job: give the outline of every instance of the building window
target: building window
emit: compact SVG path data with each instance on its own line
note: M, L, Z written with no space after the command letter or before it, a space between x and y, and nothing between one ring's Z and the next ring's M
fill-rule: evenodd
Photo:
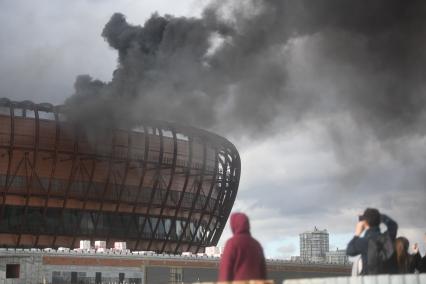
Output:
M183 282L183 272L182 268L175 267L171 267L170 270L169 284L179 284Z
M71 283L77 283L78 276L77 272L71 272Z
M20 270L20 264L6 264L6 278L19 278Z
M96 272L95 275L95 284L101 284L102 282L102 276L101 272Z
M101 284L102 282L102 273L100 272L96 272L95 275L95 284Z
M119 284L123 284L125 280L125 273L119 273Z

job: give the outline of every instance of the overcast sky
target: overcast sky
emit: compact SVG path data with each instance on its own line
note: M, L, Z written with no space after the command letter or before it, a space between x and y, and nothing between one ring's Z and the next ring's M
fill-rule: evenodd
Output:
M228 116L226 121L216 123L211 128L230 139L240 151L242 162L241 182L234 210L246 212L251 219L253 235L262 242L269 257L288 257L299 253L298 234L316 227L329 230L332 248L344 248L352 236L358 213L368 206L375 207L393 217L400 225L400 234L420 243L424 253L423 235L426 231L426 166L425 108L421 107L412 123L404 125L406 112L412 113L411 109L399 111L400 102L389 96L378 97L397 111L387 124L383 117L370 116L374 98L359 103L357 94L369 93L386 78L400 72L383 72L367 63L382 58L370 50L364 35L357 37L347 32L329 28L313 33L307 33L279 43L279 52L273 52L285 74L286 83L282 93L291 94L291 109L282 103L278 92L276 115L264 124L253 122L261 137L252 132L232 131L225 126L233 116ZM199 17L208 1L183 0L179 1L163 0L138 1L96 0L54 1L40 0L36 2L4 0L0 2L0 97L8 97L14 100L27 100L60 104L74 92L73 85L77 75L88 74L103 81L110 81L119 56L100 35L104 27L114 12L123 13L130 24L141 25L155 12L177 16ZM420 83L409 97L413 104L425 102L425 88ZM276 68L276 61L269 63L267 56L259 68ZM243 15L247 19L256 14L256 7ZM228 228L220 239L222 245L230 235ZM343 101L340 96L356 89L357 95L348 95ZM390 81L400 80L402 85L410 79L398 76ZM352 102L357 102L355 111L345 109ZM390 125L391 130L381 131L383 125ZM351 51L357 56L346 57Z

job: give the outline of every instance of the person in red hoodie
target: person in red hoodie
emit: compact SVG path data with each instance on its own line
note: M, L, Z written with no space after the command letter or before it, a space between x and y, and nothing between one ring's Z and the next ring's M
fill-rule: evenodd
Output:
M229 239L226 243L223 254L221 258L219 270L219 281L250 280L266 280L266 263L262 247L259 242L252 237L250 233L249 219L244 213L235 213L231 215L230 222L231 229L233 233L233 237Z

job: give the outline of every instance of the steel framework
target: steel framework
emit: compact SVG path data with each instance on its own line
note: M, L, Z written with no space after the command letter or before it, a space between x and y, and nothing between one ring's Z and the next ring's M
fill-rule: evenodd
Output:
M0 98L0 246L11 247L76 247L81 239L106 240L110 247L114 241L126 241L129 249L175 253L186 251L198 252L206 246L216 245L223 230L237 194L241 168L239 155L234 145L224 138L203 130L167 122L156 121L142 122L138 128L105 130L91 137L80 127L66 121L61 107L48 104L35 104L29 101L16 102Z

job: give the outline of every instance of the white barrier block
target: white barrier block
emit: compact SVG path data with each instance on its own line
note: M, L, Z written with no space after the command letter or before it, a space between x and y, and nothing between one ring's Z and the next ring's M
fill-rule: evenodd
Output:
M383 275L367 276L345 277L323 278L301 279L297 279L287 280L283 281L283 284L426 284L426 274L407 274L403 275Z

